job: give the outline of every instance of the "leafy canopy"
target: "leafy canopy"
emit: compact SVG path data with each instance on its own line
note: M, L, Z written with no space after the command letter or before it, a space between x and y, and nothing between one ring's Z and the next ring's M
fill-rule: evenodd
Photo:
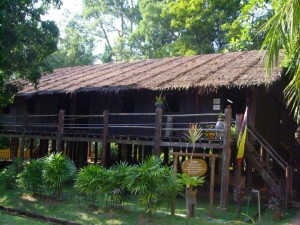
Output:
M289 0L285 1L281 0L276 0L277 4L275 6L275 13L273 17L269 20L263 28L263 31L267 30L267 35L262 47L267 50L266 63L267 72L269 75L271 71L274 64L278 66L279 60L279 54L281 49L283 48L285 57L283 64L287 68L286 75L288 78L289 82L284 92L286 96L287 103L292 107L295 117L299 117L300 113L300 29L299 25L300 17L300 0Z
M58 48L58 50L48 57L47 60L49 66L54 69L56 68L60 68L76 66L93 64L97 58L93 53L95 49L95 38L89 34L90 30L85 26L84 21L84 17L77 15L68 22L68 23L64 31L64 36L60 38Z
M62 4L61 0L1 0L0 3L0 82L0 105L8 104L11 100L7 97L11 97L17 90L10 85L9 81L16 78L24 78L36 84L42 72L46 71L50 69L45 62L46 57L56 50L57 40L60 32L53 21L42 21L41 16L45 14L51 5L58 7Z

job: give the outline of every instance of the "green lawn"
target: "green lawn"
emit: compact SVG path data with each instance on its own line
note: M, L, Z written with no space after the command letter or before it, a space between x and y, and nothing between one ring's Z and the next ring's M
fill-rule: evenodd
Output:
M176 209L176 216L167 215L169 208L167 204L161 207L158 213L152 216L146 215L137 203L136 199L131 201L120 209L105 207L101 201L98 202L98 207L95 209L88 207L88 203L83 197L73 196L64 196L60 201L55 201L49 198L35 198L25 193L19 188L12 190L5 190L0 184L0 205L13 208L16 208L48 216L76 222L84 224L112 224L116 225L121 224L133 224L178 225L185 224L189 225L200 224L207 225L220 224L224 224L229 221L232 221L236 224L243 224L247 217L242 215L240 219L241 222L237 223L236 206L234 203L230 202L227 212L220 212L214 211L214 216L213 220L208 220L208 195L202 193L198 200L196 213L197 219L185 219L185 203L183 198L178 198ZM294 209L289 209L287 215L279 222L275 222L271 212L265 211L262 215L262 225L268 225L274 221L274 224L286 224L292 219L296 212ZM43 224L38 222L23 222L17 223L24 218L20 217L14 217L4 214L0 215L0 224ZM252 200L249 209L249 215L253 216L257 208L257 200ZM242 210L245 214L247 206L247 200L242 201ZM218 206L218 200L216 197L214 209ZM65 192L71 194L72 189L70 188Z
M11 215L1 212L0 213L0 224L3 225L23 225L27 224L34 225L41 225L45 224L45 223L37 221L37 220L30 219L18 216Z

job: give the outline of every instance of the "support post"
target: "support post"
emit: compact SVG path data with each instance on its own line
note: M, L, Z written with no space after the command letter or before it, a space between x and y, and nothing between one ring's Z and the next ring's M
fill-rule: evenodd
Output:
M285 216L289 200L290 200L290 196L291 190L292 187L290 186L291 182L290 183L291 177L291 167L289 166L288 165L285 169L286 185L285 201L284 210L284 216Z
M29 149L30 153L30 159L34 158L33 157L34 141L31 137L30 141L30 145Z
M59 112L59 116L58 131L57 135L56 148L57 152L61 152L62 150L62 137L64 125L64 122L65 110L60 110Z
M154 147L155 155L158 156L160 155L160 144L161 140L162 126L162 109L161 107L157 107L156 109L155 126L155 143Z
M26 133L28 121L28 117L27 113L25 113L24 118L22 130L22 135L20 149L20 158L23 162L24 158L24 154L26 139Z
M228 200L228 196L229 178L230 156L231 158L231 124L232 110L230 106L225 109L224 134L223 146L222 161L222 171L221 184L220 205L217 209L221 211L225 211L227 210Z
M103 113L103 131L102 144L102 148L101 163L104 168L106 168L108 166L107 157L107 143L108 129L109 113L109 111L108 110L104 110Z
M93 147L95 147L94 152L94 164L97 164L98 160L98 142L95 142L95 146Z
M51 154L55 152L56 150L56 141L57 140L53 139L51 141Z
M210 204L209 202L210 208L209 213L209 217L213 217L213 207L214 191L214 187L215 171L215 159L217 158L213 157L211 159L211 163L210 167L211 171L210 178Z

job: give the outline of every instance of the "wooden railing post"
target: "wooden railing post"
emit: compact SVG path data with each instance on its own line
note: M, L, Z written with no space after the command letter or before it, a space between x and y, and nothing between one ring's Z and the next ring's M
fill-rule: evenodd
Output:
M94 164L97 164L98 160L98 142L95 142L95 144L94 149L95 147L94 156Z
M160 107L156 107L155 125L155 146L154 144L155 155L158 156L160 155L160 146L162 130L162 108Z
M231 125L232 111L231 107L227 107L225 110L224 132L223 148L222 157L222 167L221 186L220 201L220 205L218 209L222 211L226 211L227 210L228 200L228 196L229 178L230 156L231 158Z
M109 113L109 111L108 110L104 110L103 113L103 131L102 144L102 148L101 163L104 168L108 166L107 161L107 143L108 129Z
M292 176L292 168L291 166L287 166L285 169L286 184L285 201L284 215L285 215L288 204L291 198L292 188L292 182L291 184Z
M210 198L209 202L210 200L209 206L210 204L209 216L212 217L213 217L213 206L214 192L214 188L215 172L215 159L217 158L213 157L210 160L211 165L210 166L211 173L210 176Z
M20 158L23 162L24 158L25 143L26 141L26 133L28 121L28 117L27 112L24 116L22 131L22 135L20 149Z
M60 110L59 113L58 130L57 134L56 149L57 152L61 152L62 150L62 138L64 126L64 122L65 110Z

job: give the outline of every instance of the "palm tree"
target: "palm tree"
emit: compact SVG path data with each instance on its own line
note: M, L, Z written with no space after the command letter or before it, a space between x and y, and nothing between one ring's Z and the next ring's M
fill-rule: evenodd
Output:
M268 32L264 42L262 48L267 50L266 59L266 63L267 75L271 74L273 64L278 65L280 49L284 49L285 60L283 61L284 65L287 69L285 75L287 75L289 82L284 91L286 98L287 104L292 107L295 117L300 116L300 28L299 24L300 18L300 0L278 0L277 8L275 10L275 14L264 26L262 30L268 30Z
M46 187L47 187L54 190L53 196L56 198L59 198L64 184L74 178L76 172L76 168L74 162L66 157L61 153L54 154L54 153L49 156L45 158L44 159L44 165L43 178L45 182Z

